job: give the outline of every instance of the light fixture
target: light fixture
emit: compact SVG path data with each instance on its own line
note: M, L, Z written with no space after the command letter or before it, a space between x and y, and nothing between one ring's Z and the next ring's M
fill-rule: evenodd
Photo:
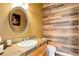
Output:
M12 6L13 8L19 6L25 8L23 9L28 9L29 7L28 8L28 3L13 3Z

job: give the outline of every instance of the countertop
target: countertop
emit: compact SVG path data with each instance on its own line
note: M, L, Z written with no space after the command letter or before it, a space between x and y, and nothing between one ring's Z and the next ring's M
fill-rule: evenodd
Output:
M37 39L38 43L37 42L36 46L34 46L26 47L22 48L18 46L15 44L11 45L13 46L7 47L4 51L2 55L0 55L1 56L19 56L24 53L28 51L33 49L35 47L35 48L39 45L47 41L48 40L42 39Z

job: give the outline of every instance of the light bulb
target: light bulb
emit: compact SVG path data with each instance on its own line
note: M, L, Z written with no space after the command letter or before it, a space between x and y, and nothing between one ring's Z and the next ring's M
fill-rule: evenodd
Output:
M19 6L25 8L23 9L28 9L29 7L28 8L28 3L13 3L13 7L12 5L13 8Z

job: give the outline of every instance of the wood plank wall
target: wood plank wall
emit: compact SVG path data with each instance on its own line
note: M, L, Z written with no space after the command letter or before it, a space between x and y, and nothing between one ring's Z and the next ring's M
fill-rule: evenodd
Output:
M51 44L57 47L57 51L63 52L68 54L75 55L79 55L79 4L67 4L69 3L65 4L56 3L56 4L49 3L45 4L43 6L44 15L43 20L44 23L43 24L43 37L48 39L52 41L48 44Z

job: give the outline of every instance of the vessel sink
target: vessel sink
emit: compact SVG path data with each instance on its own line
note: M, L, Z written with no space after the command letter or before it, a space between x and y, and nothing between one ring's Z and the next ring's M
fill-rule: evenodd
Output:
M27 47L34 46L38 43L37 42L36 40L28 40L24 41L17 43L17 46L22 47Z

